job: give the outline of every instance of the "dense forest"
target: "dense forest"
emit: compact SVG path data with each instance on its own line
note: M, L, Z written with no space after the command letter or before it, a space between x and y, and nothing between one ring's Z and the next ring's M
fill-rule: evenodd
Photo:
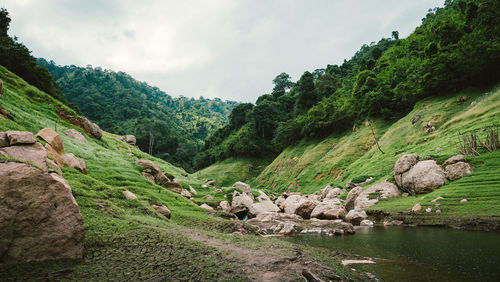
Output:
M500 81L500 2L496 0L446 0L443 8L430 9L419 27L408 38L399 38L398 31L392 31L392 38L383 38L378 42L363 46L350 60L346 60L340 65L328 65L323 69L305 72L298 81L292 82L288 74L282 73L273 80L275 86L272 93L260 96L255 104L240 104L231 112L229 124L219 129L206 140L203 150L195 159L196 166L200 168L229 157L240 156L258 156L276 153L304 138L317 138L347 130L357 123L370 118L395 119L408 113L417 101L427 96L446 95L468 87L487 85Z
M202 97L198 99L182 97L171 97L156 87L149 86L146 82L140 82L124 72L114 72L96 67L58 66L53 61L48 62L44 59L38 59L38 64L47 69L55 78L64 96L68 101L77 105L85 116L97 123L106 131L122 135L127 134L136 135L138 148L149 153L151 140L153 145L151 149L153 155L164 159L189 171L193 170L193 158L203 146L203 141L214 131L228 122L229 113L238 103L230 101L223 101L219 99L206 99Z

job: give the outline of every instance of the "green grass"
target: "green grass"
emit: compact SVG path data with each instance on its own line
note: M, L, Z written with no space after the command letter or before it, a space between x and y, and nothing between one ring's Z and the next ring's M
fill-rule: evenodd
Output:
M216 180L218 185L224 187L229 187L238 181L248 182L252 180L261 173L261 172L273 159L241 158L229 158L223 161L218 162L193 174L195 176L199 179L206 180Z

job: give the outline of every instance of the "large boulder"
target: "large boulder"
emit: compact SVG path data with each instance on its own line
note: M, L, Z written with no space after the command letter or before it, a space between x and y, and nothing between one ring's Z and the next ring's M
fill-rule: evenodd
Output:
M3 147L5 147L10 146L10 142L7 136L6 132L0 132L0 148Z
M83 254L84 242L84 223L77 204L71 192L71 188L63 178L54 173L50 174L23 163L8 162L0 164L0 263L13 263L25 261L64 258L81 258Z
M345 208L341 205L334 205L333 207L325 211L322 214L321 213L319 218L324 219L328 219L326 220L333 219L342 219L346 216L347 212Z
M347 191L344 189L338 188L334 188L330 190L325 197L322 197L327 200L337 198L341 195L345 193Z
M465 156L461 155L456 155L447 159L444 163L445 166L448 165L454 164L458 162L466 162Z
M345 203L345 207L347 211L354 209L355 203L355 201L357 198L364 190L361 186L358 186L351 189L348 194Z
M228 212L232 209L231 208L230 204L226 201L221 201L219 204L219 208L224 211L227 212Z
M339 199L332 199L330 200L324 200L324 201L317 204L313 210L310 215L311 218L326 219L328 219L324 215L324 213L329 211L332 210L337 210L339 206L343 208ZM329 213L332 215L333 211ZM333 218L328 218L331 219Z
M49 143L46 143L44 147L46 150L47 155L51 157L57 164L59 167L63 167L64 165L64 159L60 153L55 150Z
M62 155L65 165L69 166L68 167L76 169L85 174L87 174L87 172L85 162L84 160L75 156L75 155L71 153L67 153L67 154Z
M364 209L373 205L377 203L381 199L385 199L395 197L399 197L400 193L396 185L387 181L383 181L372 186L366 189L356 198L355 203L355 208Z
M295 214L296 209L299 207L302 201L302 196L298 195L292 195L288 197L287 197L284 203L282 204L284 208L284 212L288 214Z
M311 212L315 209L316 205L317 204L313 201L308 199L305 199L300 202L299 206L295 209L295 213L305 219L309 219L311 216Z
M361 209L353 209L352 211L351 209L345 217L346 220L354 225L359 225L361 221L366 219L367 217L367 215L365 211Z
M102 131L98 125L94 123L93 123L85 117L82 117L80 120L81 125L85 132L89 135L95 138L100 139L102 136Z
M167 177L158 166L151 161L147 160L137 159L136 163L144 168L142 172L141 172L144 177L150 181L165 188L166 189L171 191L175 193L181 194L183 189L182 185L179 179L174 178L172 180Z
M252 193L250 185L243 182L237 182L233 184L232 187L235 188L242 190L244 193L249 194L251 195Z
M47 153L44 147L40 143L36 142L31 144L23 144L6 147L0 148L0 154L3 154L15 159L26 161L34 164L44 170L47 170Z
M263 191L259 190L258 189L259 194L260 195L256 197L256 200L259 202L266 201L270 201L269 195L268 197Z
M456 162L456 163L446 166L445 171L446 178L451 181L459 179L463 177L468 174L472 173L472 167L469 163L463 162Z
M394 172L397 185L400 187L402 186L402 174L408 171L417 163L419 158L417 154L408 154L399 158L396 162L394 168Z
M9 138L9 143L12 147L12 145L21 144L33 144L37 142L34 136L31 132L15 131L7 131L6 133L8 140Z
M425 161L420 161L416 164L408 171L401 175L401 184L400 188L405 191L411 194L418 194L431 192L445 184L446 180L445 173L441 166L440 166L433 160L423 160Z
M78 131L74 129L69 129L63 132L66 136L67 136L73 139L83 143L87 143L87 141L85 137Z
M333 188L331 187L333 186L327 185L326 187L321 190L320 191L321 199L324 199Z
M253 204L250 210L251 215L253 215L255 216L262 213L267 212L278 212L280 211L279 207L274 204L271 200L265 200L257 203L253 203Z
M57 132L54 129L50 128L44 128L38 132L36 136L39 137L48 143L57 153L61 155L64 154L64 147L63 142L61 138Z
M133 135L126 135L124 136L123 137L123 141L124 141L129 144L132 145L136 145L136 137Z
M233 197L231 205L231 212L235 214L240 218L244 217L246 215L252 210L253 206L253 200L248 194L244 193L240 193L236 191L233 192Z

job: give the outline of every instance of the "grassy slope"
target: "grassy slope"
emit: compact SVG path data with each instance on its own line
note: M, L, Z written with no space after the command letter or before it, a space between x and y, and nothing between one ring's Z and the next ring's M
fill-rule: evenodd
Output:
M45 127L55 128L62 138L67 152L85 159L89 175L84 175L73 169L63 167L63 175L68 181L84 218L86 228L84 258L80 260L52 260L11 265L0 265L0 281L31 280L152 280L185 281L189 280L224 281L248 280L253 270L248 267L248 263L224 249L196 239L192 234L213 240L219 240L219 245L255 250L262 256L271 251L270 257L292 256L298 246L273 238L263 238L255 235L237 236L231 235L235 227L233 222L205 211L186 199L149 182L142 177L141 168L134 163L137 158L152 160L168 174L180 179L185 187L191 185L200 192L196 198L201 202L204 195L212 194L215 188L201 189L201 181L187 174L181 169L148 155L117 140L117 136L105 132L101 141L85 136L89 143L83 144L65 136L62 131L71 128L84 132L57 117L58 108L73 114L69 109L0 66L0 78L5 84L4 94L0 99L0 107L8 110L15 117L13 121L0 118L0 131L23 130L35 133ZM346 255L330 253L326 255L307 247L305 253L317 253L316 258L333 269L343 277L360 277L341 265L338 259ZM172 218L168 220L151 209L151 203L167 205L172 212ZM122 193L125 189L134 192L139 201L126 201ZM207 201L215 205L217 200L225 199L220 192L214 201Z
M344 187L345 183L353 179L360 182L370 176L375 178L373 184L385 179L394 180L393 170L394 164L398 158L407 153L416 153L422 156L430 156L440 162L457 153L457 133L472 130L478 130L488 125L500 124L500 86L490 89L470 90L445 97L431 97L419 102L411 113L394 123L376 119L372 124L384 154L377 149L369 126L364 123L358 126L353 131L331 136L322 140L309 140L288 148L283 152L252 182L257 183L256 187L275 192L290 190L311 193L328 185ZM485 153L479 157L469 159L475 165L474 173L458 181L450 182L438 190L425 196L425 200L419 201L420 197L411 197L381 202L372 208L395 212L410 209L418 201L427 208L429 201L440 195L448 199L441 201L442 217L460 215L467 216L468 212L475 216L498 216L500 212L500 171L499 152ZM438 130L429 134L425 133L422 125L430 121ZM459 106L455 100L462 95L470 96L469 100ZM472 200L466 205L459 205L457 199L466 197ZM421 119L412 126L411 120L416 115L421 115ZM224 165L231 168L231 160ZM206 170L216 171L210 167Z
M272 160L268 159L240 158L229 158L223 161L218 162L193 174L195 176L199 179L206 180L217 180L217 184L221 186L228 187L232 186L236 180L239 181L250 182L259 175L262 171Z

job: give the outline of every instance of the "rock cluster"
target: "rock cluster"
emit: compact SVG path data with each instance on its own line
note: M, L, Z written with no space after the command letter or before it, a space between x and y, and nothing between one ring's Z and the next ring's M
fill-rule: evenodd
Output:
M175 178L171 179L165 175L161 169L151 161L138 159L136 163L144 168L141 174L147 179L153 183L161 186L173 192L180 194L182 193L183 189L181 182Z
M9 131L0 133L0 154L9 157L0 164L0 263L7 263L54 258L80 258L83 254L84 223L77 204L71 192L71 188L65 180L58 174L62 174L58 165L65 162L57 159L65 151L60 137L53 129L43 129L37 135L48 143L44 146L37 141L33 134L29 132ZM54 158L58 163L48 158L47 154ZM8 161L9 158L16 161Z
M404 191L413 195L418 194L431 192L445 184L446 180L456 180L472 172L472 167L466 162L464 157L460 155L455 156L450 158L444 163L445 169L438 164L433 160L419 160L419 156L416 154L407 154L398 159L394 167L395 179L398 186Z

